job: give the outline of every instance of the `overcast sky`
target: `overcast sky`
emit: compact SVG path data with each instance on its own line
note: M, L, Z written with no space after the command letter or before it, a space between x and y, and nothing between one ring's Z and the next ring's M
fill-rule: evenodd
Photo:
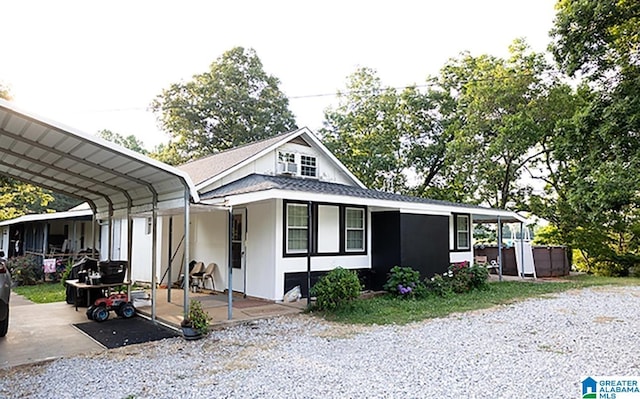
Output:
M0 81L9 86L16 104L23 109L93 134L104 128L125 135L135 134L149 149L169 138L159 131L154 115L147 109L153 98L172 83L189 79L195 74L206 72L210 63L236 45L255 49L266 71L280 79L282 90L291 98L290 107L296 116L298 125L316 130L321 126L324 108L336 102L333 96L294 98L332 93L345 87L347 76L360 66L376 69L384 85L397 87L423 83L428 75L435 75L448 59L467 49L473 54L506 55L508 46L516 37L525 37L535 51L545 51L553 21L555 0L506 0L280 1L119 1L20 0L0 2L2 42L0 49Z

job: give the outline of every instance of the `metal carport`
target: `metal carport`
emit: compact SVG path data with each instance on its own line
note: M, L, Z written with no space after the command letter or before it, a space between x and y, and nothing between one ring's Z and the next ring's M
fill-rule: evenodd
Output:
M190 203L199 201L198 194L190 178L186 173L165 164L96 137L19 109L11 103L0 99L0 174L86 201L94 212L94 226L97 219L109 219L109 259L111 248L111 221L114 216L126 217L128 221L128 241L127 256L130 261L132 252L132 214L152 213L152 320L156 318L155 302L156 297L157 235L157 211L183 208L185 221L185 264L189 263L189 215ZM184 289L185 315L188 309L188 290ZM131 277L131 261L127 275Z

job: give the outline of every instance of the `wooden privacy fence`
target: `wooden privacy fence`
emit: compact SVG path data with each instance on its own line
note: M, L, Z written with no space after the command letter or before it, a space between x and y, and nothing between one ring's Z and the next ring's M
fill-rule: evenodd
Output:
M558 246L532 246L533 255L537 277L557 277L569 275L571 268L567 258L566 247ZM516 276L518 275L516 263L515 251L514 247L502 248L503 262L503 275L511 275ZM483 246L474 249L474 256L487 256L488 260L497 260L498 256L498 246Z

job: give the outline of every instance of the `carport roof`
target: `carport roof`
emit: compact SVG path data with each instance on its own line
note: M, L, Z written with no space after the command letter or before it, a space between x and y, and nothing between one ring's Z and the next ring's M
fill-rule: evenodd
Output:
M99 215L108 215L110 207L115 211L131 208L133 213L149 210L156 198L160 208L183 206L186 191L196 203L199 197L190 177L182 171L102 139L21 110L11 103L0 99L0 174L87 201Z

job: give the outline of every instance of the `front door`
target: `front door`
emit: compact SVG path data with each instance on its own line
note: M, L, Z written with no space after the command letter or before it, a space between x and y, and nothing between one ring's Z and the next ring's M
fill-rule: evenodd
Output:
M245 268L245 257L246 217L246 213L244 209L239 210L234 210L232 218L232 229L231 256L233 271L233 291L245 293L245 283L246 279Z

